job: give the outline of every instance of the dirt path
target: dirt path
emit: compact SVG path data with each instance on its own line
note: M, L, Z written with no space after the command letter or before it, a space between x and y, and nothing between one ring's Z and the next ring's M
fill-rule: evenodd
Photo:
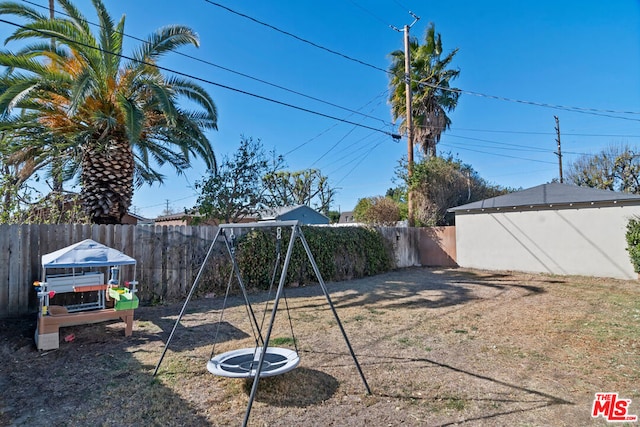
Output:
M446 270L411 268L359 280L329 284L331 296L372 391L368 396L319 286L287 289L287 302L301 357L300 367L286 374L261 380L258 395L251 412L250 425L359 426L398 426L402 425L545 426L608 425L604 419L590 417L595 392L618 392L621 398L632 399L628 413L640 415L640 303L638 283L605 279L498 273L457 269ZM0 391L0 425L194 425L240 425L245 412L250 384L243 380L215 377L206 371L220 315L221 297L192 301L156 378L151 375L182 304L137 309L133 337L125 338L121 322L62 328L61 337L74 333L73 342L61 342L59 351L37 352L33 344L35 318L0 320ZM253 345L247 313L239 298L233 298L225 310L215 349L216 353ZM285 340L291 336L286 309L281 305L272 337ZM253 294L256 310L261 315L266 294Z

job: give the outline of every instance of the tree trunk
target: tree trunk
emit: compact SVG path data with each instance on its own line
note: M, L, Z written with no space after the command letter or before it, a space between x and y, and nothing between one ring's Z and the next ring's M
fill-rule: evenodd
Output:
M83 207L93 223L100 224L120 224L123 217L130 207L133 194L134 160L130 145L126 142L125 138L111 138L104 148L95 143L89 146L85 151L82 162L82 191L81 196Z

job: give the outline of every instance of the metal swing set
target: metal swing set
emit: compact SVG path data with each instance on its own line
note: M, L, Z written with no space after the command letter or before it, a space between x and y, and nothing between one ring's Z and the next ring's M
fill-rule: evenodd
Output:
M370 388L347 336L309 246L302 231L298 220L234 224L224 224L220 225L178 316L154 371L153 376L157 374L177 327L198 284L204 269L218 239L222 237L228 254L232 263L232 267L218 324L210 359L207 363L207 370L215 375L236 378L254 378L242 426L247 425L260 378L285 373L298 366L300 359L295 336L284 289L288 268L296 239L300 240L333 315L340 330L356 367L365 387L367 394L371 394ZM234 230L245 229L261 229L263 228L276 228L276 259L269 289L269 297L281 263L280 276L266 332L262 333L267 312L269 301L267 301L261 323L257 320L242 279L235 254L235 237ZM239 285L244 299L256 344L254 348L244 348L215 355L215 344L234 275ZM270 339L280 300L285 295L285 302L295 350L269 346ZM291 227L291 234L283 263L281 255L282 228Z

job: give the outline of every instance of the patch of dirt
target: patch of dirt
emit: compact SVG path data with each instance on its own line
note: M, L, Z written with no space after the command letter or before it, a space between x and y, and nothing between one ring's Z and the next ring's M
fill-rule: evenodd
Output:
M640 415L640 303L638 283L632 281L449 269L409 268L364 279L328 284L331 297L372 393L368 395L336 321L318 284L286 289L287 302L281 301L271 337L285 343L292 337L288 313L301 358L300 366L286 374L261 379L249 419L252 426L293 425L316 426L421 426L474 425L546 426L607 425L605 419L590 417L595 392L618 392L621 398L631 399L630 414ZM243 299L232 297L222 314L221 297L190 301L156 377L152 375L182 304L137 309L133 336L126 338L122 321L61 328L59 350L38 352L33 344L36 316L0 320L0 425L115 426L165 426L240 425L244 419L252 381L211 376L205 365L212 354L255 345ZM267 293L250 294L258 322L263 317Z

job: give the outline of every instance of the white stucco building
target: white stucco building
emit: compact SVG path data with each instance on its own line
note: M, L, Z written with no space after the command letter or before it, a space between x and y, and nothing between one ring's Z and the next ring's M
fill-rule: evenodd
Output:
M456 216L456 236L457 262L459 266L480 269L551 273L563 275L582 275L628 279L637 279L626 248L626 228L630 218L640 217L640 196L557 183L551 183L450 209Z

